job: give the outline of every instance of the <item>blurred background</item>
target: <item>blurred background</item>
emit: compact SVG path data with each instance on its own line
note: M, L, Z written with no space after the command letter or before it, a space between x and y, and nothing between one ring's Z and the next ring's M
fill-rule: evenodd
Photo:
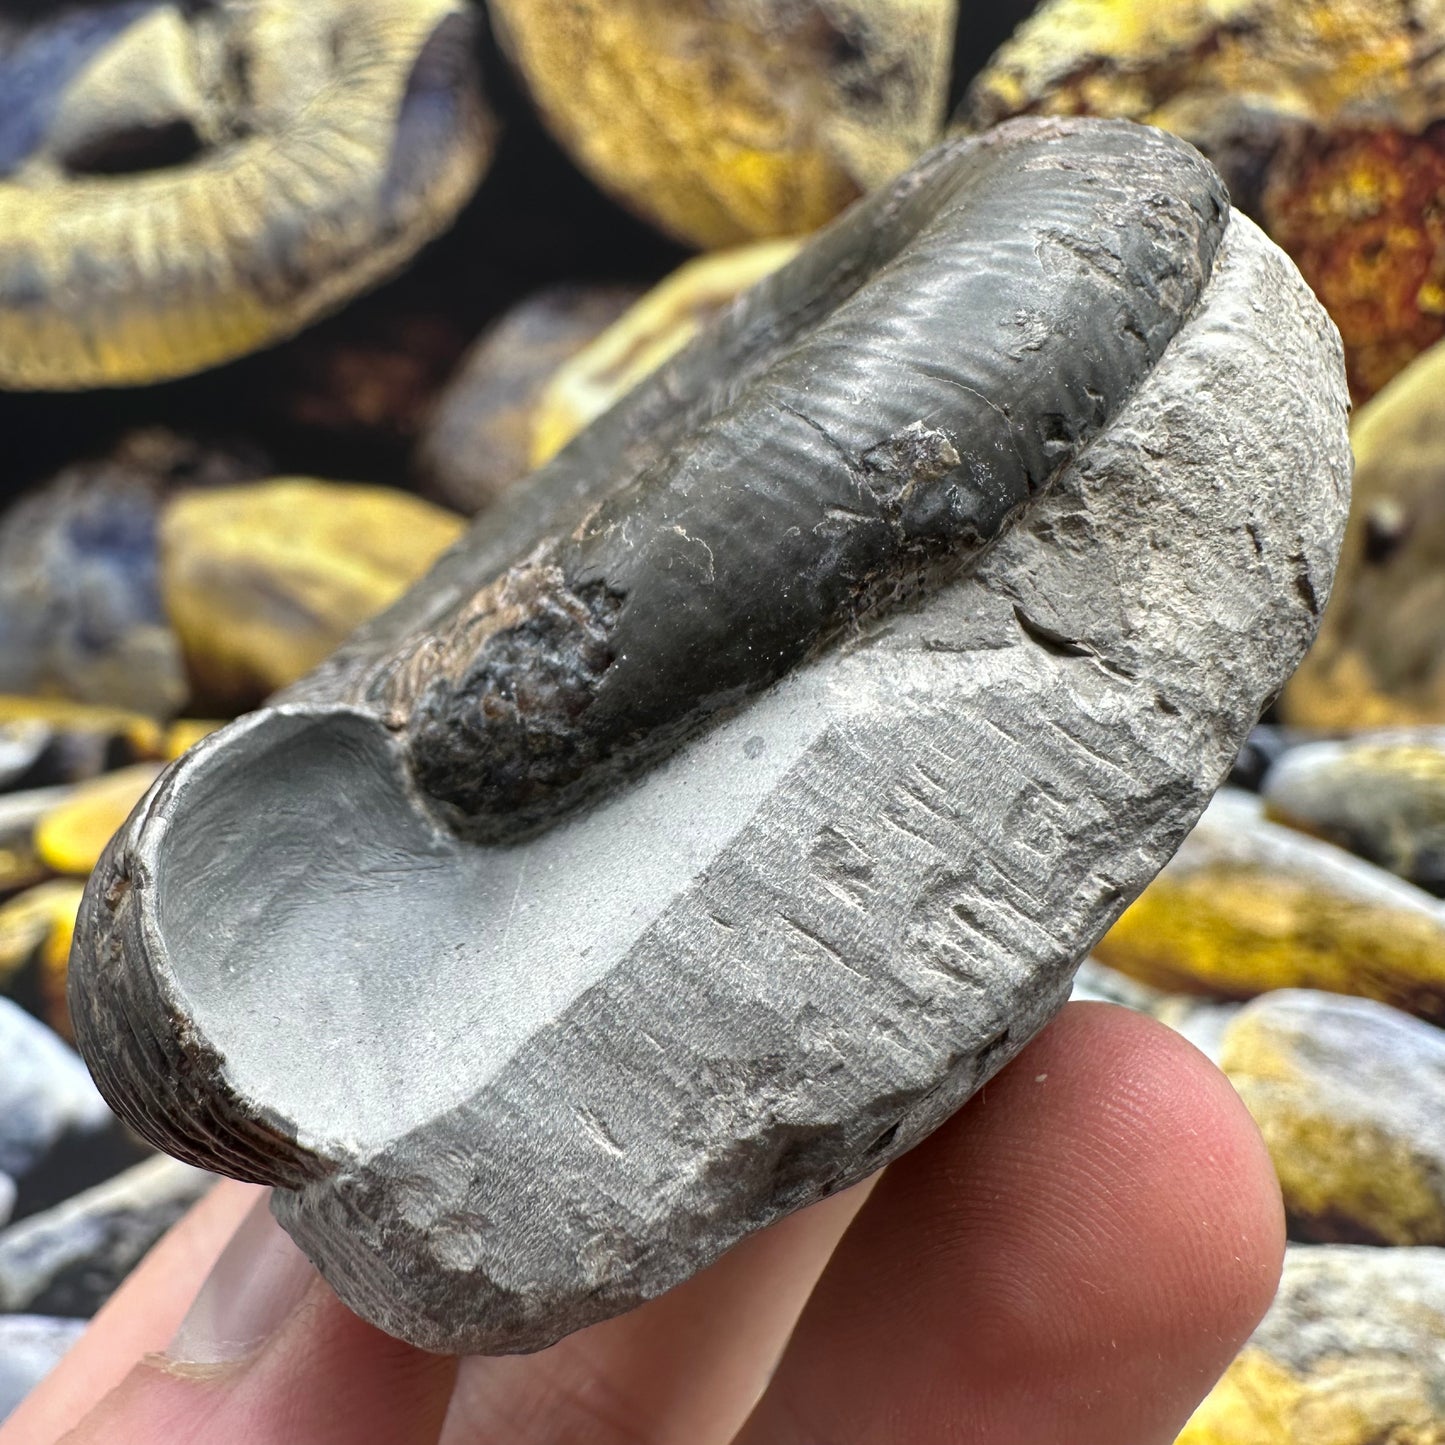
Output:
M80 889L106 842L168 759L302 675L412 583L462 530L841 211L942 139L1023 114L1107 114L1161 126L1197 144L1223 172L1236 202L1292 256L1342 331L1355 406L1356 496L1339 580L1317 648L1268 714L1199 829L1083 968L1077 992L1151 1013L1190 1038L1224 1068L1261 1126L1281 1180L1294 1241L1276 1309L1180 1438L1191 1445L1427 1445L1445 1438L1445 449L1445 7L1432 0L405 0L0 0L0 1419L57 1357L207 1178L145 1151L113 1121L68 1042L64 976Z

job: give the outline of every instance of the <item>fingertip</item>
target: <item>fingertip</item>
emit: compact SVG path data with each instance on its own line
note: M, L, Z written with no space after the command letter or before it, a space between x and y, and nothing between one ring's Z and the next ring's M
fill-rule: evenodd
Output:
M1277 1288L1284 1255L1284 1214L1275 1172L1255 1124L1225 1076L1193 1045L1158 1022L1111 1004L1070 1004L1056 1021L933 1146L988 1162L999 1188L1016 1201L1014 1219L991 1230L1009 1245L1008 1278L996 1281L997 1296L1017 1307L1013 1327L994 1332L1000 1354L1015 1356L1051 1326L1061 1358L1092 1359L1099 1370L1132 1348L1208 1388L1262 1317Z
M1272 1299L1283 1256L1283 1215L1272 1169L1252 1121L1225 1079L1193 1046L1153 1021L1106 1004L1072 1006L936 1135L890 1168L834 1258L746 1441L830 1438L846 1445L892 1435L994 1445L1167 1445L1237 1351ZM871 1380L889 1379L891 1400L880 1401Z

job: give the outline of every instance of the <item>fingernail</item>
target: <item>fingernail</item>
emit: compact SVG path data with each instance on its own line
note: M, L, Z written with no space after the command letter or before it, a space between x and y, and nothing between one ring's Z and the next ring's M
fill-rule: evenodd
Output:
M314 1268L271 1215L269 1190L251 1209L219 1257L166 1352L167 1361L178 1364L215 1365L237 1362L256 1351L291 1316L317 1274Z

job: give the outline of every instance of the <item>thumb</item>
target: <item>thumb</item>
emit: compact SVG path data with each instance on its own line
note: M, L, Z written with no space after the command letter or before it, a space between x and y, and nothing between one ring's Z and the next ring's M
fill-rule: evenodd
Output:
M426 1354L386 1336L349 1313L272 1218L268 1193L254 1206L218 1260L166 1352L146 1357L64 1440L71 1445L251 1445L434 1445L441 1429L455 1373L454 1359Z

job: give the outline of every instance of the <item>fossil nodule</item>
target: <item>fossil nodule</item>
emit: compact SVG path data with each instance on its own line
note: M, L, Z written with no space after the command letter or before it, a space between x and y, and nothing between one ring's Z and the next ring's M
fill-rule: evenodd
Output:
M71 980L78 1035L104 1092L128 1120L165 1149L224 1172L277 1184L275 1211L351 1306L394 1333L435 1349L533 1349L676 1284L751 1230L866 1175L921 1139L1026 1042L1066 999L1073 967L1176 847L1312 636L1329 588L1347 503L1346 397L1337 335L1286 259L1228 204L1210 167L1183 143L1127 123L1028 121L945 147L844 218L487 515L422 584L275 705L207 739L167 773L114 842L87 891Z

